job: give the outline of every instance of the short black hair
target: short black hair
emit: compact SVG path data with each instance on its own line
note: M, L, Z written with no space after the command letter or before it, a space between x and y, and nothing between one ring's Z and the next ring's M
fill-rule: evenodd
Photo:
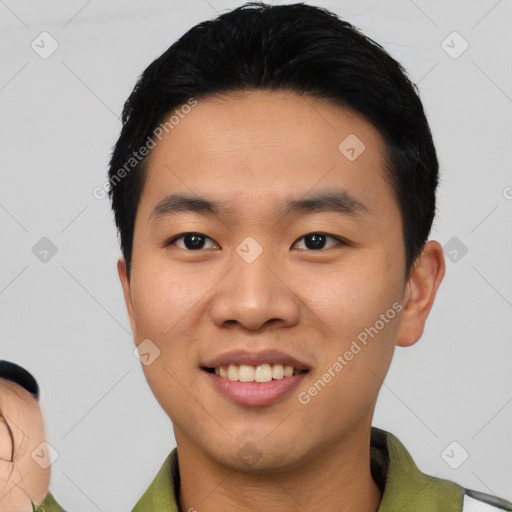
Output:
M146 146L156 128L177 108L197 99L224 93L255 90L283 90L325 99L356 112L377 128L385 143L385 176L395 195L400 209L405 250L405 274L407 278L428 239L435 214L439 167L435 148L416 84L410 81L403 67L380 46L351 24L326 9L300 3L274 6L259 2L250 2L212 20L198 23L148 66L139 78L123 109L121 134L113 150L109 172L109 192L122 250L130 277L135 219L145 180L145 166L148 156L141 157L140 149Z

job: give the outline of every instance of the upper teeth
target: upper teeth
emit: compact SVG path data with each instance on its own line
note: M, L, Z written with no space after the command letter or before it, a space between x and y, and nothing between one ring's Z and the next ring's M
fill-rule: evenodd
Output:
M215 368L215 374L221 377L232 381L249 382L268 382L274 379L281 379L284 377L290 377L301 372L290 365L283 366L282 364L270 364L266 363L256 366L247 365L243 364L239 365L231 364L227 367L223 366Z

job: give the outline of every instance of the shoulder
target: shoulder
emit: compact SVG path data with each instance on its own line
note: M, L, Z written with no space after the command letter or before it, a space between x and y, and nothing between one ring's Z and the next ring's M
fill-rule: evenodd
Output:
M64 508L62 508L52 495L51 493L48 493L45 499L41 504L37 505L33 504L33 508L34 512L66 512Z
M512 503L498 497L469 489L464 489L464 496L462 512L489 512L512 511Z
M403 444L391 433L372 427L371 444L371 451L372 475L377 482L384 482L384 492L379 512L393 512L402 508L405 502L407 505L407 512L512 512L512 503L492 495L466 488L455 482L426 474L420 470Z

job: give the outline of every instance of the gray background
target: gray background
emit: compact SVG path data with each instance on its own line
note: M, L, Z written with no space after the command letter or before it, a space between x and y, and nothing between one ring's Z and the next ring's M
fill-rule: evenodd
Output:
M41 399L49 442L60 454L52 467L51 493L70 511L130 510L150 483L174 444L171 423L152 395L136 358L115 263L120 253L108 199L96 200L91 191L104 183L111 149L119 133L121 108L143 69L191 26L245 2L214 0L162 1L0 0L1 59L0 74L1 136L0 231L1 235L0 298L0 357L20 363L35 374L43 390ZM512 102L512 2L503 0L457 1L326 1L309 3L330 8L376 40L406 67L412 80L417 83L429 118L441 164L440 210L430 237L447 246L447 271L421 341L411 348L398 348L380 396L373 424L397 434L424 472L512 500L512 381L510 368L512 352L512 174L511 170ZM45 60L30 45L41 41L42 32L47 30L60 46ZM58 250L42 262L31 250L45 236ZM465 43L451 32L457 31L470 46L455 58ZM454 441L459 443L453 451L444 449ZM470 454L463 464L462 448Z

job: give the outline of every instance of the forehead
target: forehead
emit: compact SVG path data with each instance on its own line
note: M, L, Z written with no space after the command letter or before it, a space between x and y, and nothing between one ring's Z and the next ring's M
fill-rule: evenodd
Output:
M150 216L154 208L168 193L176 191L211 199L233 207L228 210L246 209L255 202L275 210L275 205L291 198L296 199L316 190L333 188L346 190L353 197L362 201L370 212L378 202L385 208L393 207L393 195L385 178L384 159L385 146L379 132L365 119L352 111L324 100L282 91L251 91L220 95L198 100L196 105L185 115L175 116L173 125L151 151L146 168L146 181L139 208L149 210L145 213Z
M0 411L9 416L13 414L17 417L20 412L19 407L13 405L16 404L22 404L23 406L22 411L27 414L34 412L39 407L38 403L32 395L25 389L15 382L0 377Z

